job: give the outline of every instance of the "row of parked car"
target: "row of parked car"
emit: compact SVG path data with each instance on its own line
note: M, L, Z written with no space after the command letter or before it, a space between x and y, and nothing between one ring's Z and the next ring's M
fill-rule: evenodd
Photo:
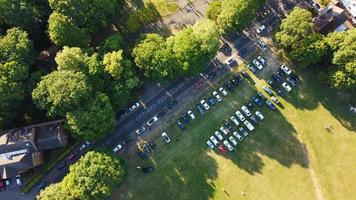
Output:
M208 146L213 150L216 146L221 153L225 154L229 151L233 151L238 144L238 142L242 142L244 138L248 136L250 131L251 133L255 128L254 126L264 119L263 114L258 110L253 113L246 107L252 105L247 105L242 106L241 109L236 111L234 115L231 116L229 120L227 118L221 127L217 130L214 133L206 142ZM229 133L233 133L230 136ZM226 138L223 138L225 134ZM218 143L222 141L222 144ZM234 127L232 127L235 126L235 130Z
M267 64L267 61L260 55L258 56L254 59L253 60L251 64L250 62L247 66L248 69L253 73L257 73L256 67L258 70L262 70Z

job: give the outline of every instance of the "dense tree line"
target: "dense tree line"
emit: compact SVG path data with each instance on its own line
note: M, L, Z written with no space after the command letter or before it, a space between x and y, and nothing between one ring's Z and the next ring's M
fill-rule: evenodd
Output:
M73 200L77 199L84 200L100 200L109 199L111 192L111 190L121 182L124 174L124 168L118 159L109 153L97 152L92 151L87 153L78 161L74 164L70 166L69 172L60 183L51 184L42 191L40 193L37 197L38 200Z
M314 31L314 26L312 22L312 16L310 12L301 8L297 7L282 21L279 30L275 35L275 40L279 46L285 50L289 56L298 66L303 67L323 65L329 66L324 69L324 76L323 76L328 83L338 89L352 89L356 87L356 69L355 65L356 55L356 32L354 28L345 32L335 32L331 33L326 36L319 34Z
M198 73L203 69L210 59L216 55L220 42L220 34L218 29L214 22L209 20L205 20L197 23L194 26L186 28L178 32L177 34L166 39L157 34L148 34L137 44L133 50L133 55L137 66L143 71L145 76L152 80L160 82L165 80L174 79L184 75L194 75Z

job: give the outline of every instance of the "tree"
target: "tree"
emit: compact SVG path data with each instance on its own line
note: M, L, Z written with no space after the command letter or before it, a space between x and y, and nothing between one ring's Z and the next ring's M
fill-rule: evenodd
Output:
M75 200L69 193L69 191L60 189L62 188L60 183L56 183L48 186L43 190L40 193L37 197L37 200Z
M37 106L42 109L46 109L49 116L64 116L69 111L73 110L79 106L84 105L84 102L90 94L91 90L90 86L87 83L87 78L83 73L79 72L73 72L65 70L60 71L55 71L43 77L41 81L33 91L32 93L32 97Z
M7 30L6 34L4 37L0 38L0 63L4 62L13 61L24 63L24 64L29 65L33 63L34 61L34 53L33 44L31 40L29 40L28 35L27 33L18 28L14 28Z
M99 52L100 55L104 55L106 53L114 51L117 51L123 48L123 42L124 44L123 38L120 33L115 33L106 38L104 42L100 45Z
M65 46L62 51L58 52L55 58L55 60L58 66L58 70L68 70L76 72L86 72L88 71L86 62L89 57L79 48L77 47L68 48L70 47Z
M217 19L221 12L221 9L222 1L218 0L214 0L216 1L212 1L209 5L208 10L206 12L207 18L213 20L217 20Z
M123 52L124 51L120 50L119 51L108 53L104 55L103 63L105 67L105 71L111 75L114 79L118 80L122 78L125 68L129 68L131 67L131 63L130 61L123 58Z
M52 41L58 46L62 47L66 45L67 46L71 46L84 47L88 46L88 45L90 41L90 36L86 30L87 29L80 28L74 23L72 19L60 13L54 12L50 15L48 22L49 25L48 30L49 36Z
M217 23L221 30L226 33L235 31L238 32L242 32L249 24L253 19L255 16L256 11L264 4L265 0L251 0L247 1L241 0L223 0L222 3L221 8L221 12L217 19Z
M219 48L220 44L220 36L221 36L220 32L218 28L214 22L210 20L203 20L194 24L193 29L193 31L194 35L200 39L202 43L201 44L202 54L206 54L203 56L208 60L209 60L215 56Z
M113 157L111 154L91 151L87 153L77 162L71 166L69 174L65 177L61 183L61 190L68 191L75 199L90 200L88 199L97 200L109 199L113 187L117 186L121 181L124 173L124 169L117 158Z
M66 124L70 132L78 136L87 140L97 139L111 132L115 125L115 114L113 110L112 106L107 95L101 93L97 93L95 97L86 104L67 112L66 117Z
M300 41L305 38L314 33L312 20L312 16L310 12L301 8L297 7L295 7L291 13L284 19L283 19L281 24L280 27L280 31L275 34L275 39L279 46L283 48L289 52L293 50L300 46Z
M35 12L37 11L34 8L28 1L24 0L0 0L0 22L2 22L12 27L18 27L29 32L30 33L34 33L37 31L38 25L37 17Z

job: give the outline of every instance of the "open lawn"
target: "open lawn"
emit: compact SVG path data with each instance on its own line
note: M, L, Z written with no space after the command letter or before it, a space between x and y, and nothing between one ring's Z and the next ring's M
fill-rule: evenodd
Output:
M169 16L175 12L179 10L179 6L177 4L174 0L173 1L165 0L144 0L145 3L152 3L155 7L161 16L161 17L165 17Z
M347 111L347 106L354 97L336 93L318 82L313 76L312 71L302 76L303 80L299 87L284 99L280 98L283 106L276 111L272 111L264 104L263 108L257 108L265 115L265 120L255 127L256 129L233 151L224 156L217 151L209 150L205 141L221 126L224 119L229 117L256 93L256 88L260 90L265 81L256 77L250 84L246 81L240 85L228 97L223 98L223 102L212 108L202 117L189 124L185 131L179 130L174 118L166 127L149 136L156 142L157 147L149 161L143 161L136 155L137 151L133 149L128 156L128 176L125 182L114 193L112 199L133 200L203 200L214 199L219 200L234 199L316 199L320 200L329 199L356 199L356 169L356 132L356 117ZM172 139L171 144L164 144L159 135L164 129ZM143 167L153 165L156 170L151 174L145 175L137 166ZM333 133L327 132L324 128L325 122L333 127ZM188 106L198 115L194 107L195 103Z

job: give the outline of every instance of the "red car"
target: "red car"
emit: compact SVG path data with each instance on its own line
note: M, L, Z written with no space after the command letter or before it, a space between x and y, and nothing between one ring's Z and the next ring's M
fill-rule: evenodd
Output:
M227 153L227 149L221 145L218 146L219 151L223 154L226 154Z

